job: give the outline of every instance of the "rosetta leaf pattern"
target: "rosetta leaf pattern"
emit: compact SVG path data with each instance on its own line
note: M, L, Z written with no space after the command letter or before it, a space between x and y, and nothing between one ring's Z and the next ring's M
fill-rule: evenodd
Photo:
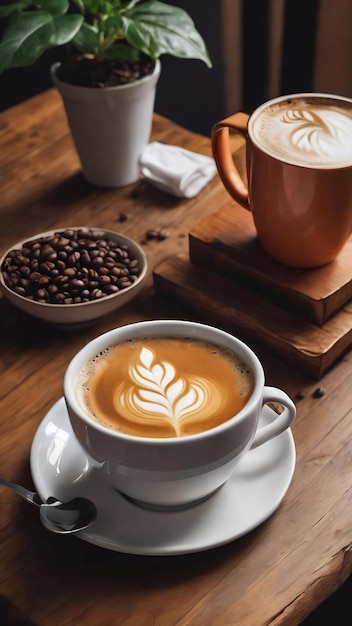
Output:
M165 423L171 424L177 436L182 436L182 425L188 420L192 420L207 412L210 398L216 396L217 390L211 381L200 377L192 376L185 378L178 375L173 365L166 361L157 362L151 349L143 347L139 355L139 363L129 367L130 385L120 385L118 392L118 402L127 420L133 415L133 421L143 423L149 422L154 425Z
M347 140L347 128L342 117L336 114L332 111L324 116L316 111L301 109L286 110L282 117L282 121L286 124L294 124L296 127L290 136L292 144L304 152L313 153L321 156L335 154L342 150Z

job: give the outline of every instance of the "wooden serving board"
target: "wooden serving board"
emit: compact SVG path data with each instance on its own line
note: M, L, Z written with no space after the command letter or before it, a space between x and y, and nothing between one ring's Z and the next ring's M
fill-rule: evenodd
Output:
M233 279L240 280L246 285L250 284L268 296L280 306L289 310L316 324L322 325L352 299L352 238L348 241L337 259L328 265L312 269L296 269L287 267L273 260L263 251L257 238L251 214L233 201L224 205L221 209L202 220L189 233L189 252L192 263Z
M352 317L352 304L348 304L322 326L317 325L278 306L265 296L239 282L224 277L193 264L186 254L171 257L156 267L153 273L154 284L156 292L188 307L190 311L195 311L202 320L224 328L246 340L252 339L265 345L282 357L292 362L317 380L348 350L352 343L351 321Z

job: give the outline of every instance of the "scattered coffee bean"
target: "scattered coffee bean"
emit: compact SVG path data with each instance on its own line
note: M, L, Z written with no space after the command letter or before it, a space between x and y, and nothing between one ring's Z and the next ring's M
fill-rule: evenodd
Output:
M156 239L158 232L159 231L153 230L148 230L146 233L146 240L151 240Z
M125 222L128 218L128 216L124 213L120 213L118 217L118 222L123 223L121 222Z
M305 398L305 394L306 395L304 391L299 391L298 393L297 391L296 398L297 400L301 400Z
M166 231L162 230L161 229L158 233L157 239L160 241L162 241L168 238L168 233Z
M318 399L319 398L323 397L325 394L323 388L318 387L320 388L315 389L315 390L312 395L313 395L313 397Z
M166 239L169 236L167 232L163 230L157 230L151 229L146 232L145 238L147 241L151 240L155 240L162 241Z
M139 260L133 257L128 247L109 238L105 239L103 230L87 229L68 229L56 232L52 235L25 242L21 249L11 250L6 257L1 268L5 283L8 288L29 299L49 304L68 304L86 302L100 299L124 289L132 284L140 274Z

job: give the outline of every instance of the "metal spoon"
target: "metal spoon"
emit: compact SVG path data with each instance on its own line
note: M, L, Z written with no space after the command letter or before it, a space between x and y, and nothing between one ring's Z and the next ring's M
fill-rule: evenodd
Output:
M44 504L38 494L8 480L0 478L0 484L5 486L13 490L31 504L40 509L40 519L45 528L57 534L67 534L77 532L86 528L93 523L97 516L97 511L93 502L86 498L77 497L68 502L62 502L50 496Z

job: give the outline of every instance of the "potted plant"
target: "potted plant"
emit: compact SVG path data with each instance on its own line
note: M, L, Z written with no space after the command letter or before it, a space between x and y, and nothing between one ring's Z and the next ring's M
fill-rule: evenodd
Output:
M62 96L73 139L80 159L84 176L91 183L107 187L117 187L134 182L139 177L138 160L143 148L149 141L157 80L160 73L160 55L167 54L177 57L199 59L211 67L210 59L204 42L187 12L174 6L155 0L18 0L0 7L0 18L6 18L6 24L0 43L0 74L7 69L31 65L49 48L65 46L67 53L63 61L55 64L51 69L53 81Z

